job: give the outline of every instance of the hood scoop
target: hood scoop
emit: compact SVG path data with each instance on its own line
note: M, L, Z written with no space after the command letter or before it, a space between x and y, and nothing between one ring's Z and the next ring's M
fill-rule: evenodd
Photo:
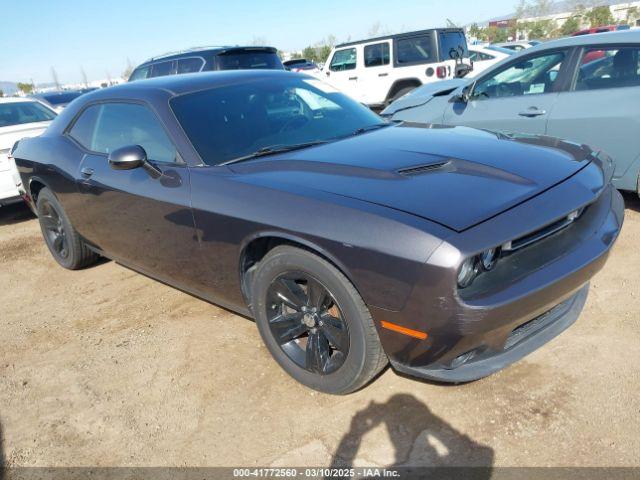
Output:
M438 170L448 165L451 161L444 161L433 163L420 165L408 167L397 170L397 173L402 175L409 176L419 175L433 171Z

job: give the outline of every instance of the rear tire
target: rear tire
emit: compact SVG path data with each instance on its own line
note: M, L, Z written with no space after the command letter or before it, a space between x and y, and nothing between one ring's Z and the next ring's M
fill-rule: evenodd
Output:
M287 373L302 384L322 392L340 395L350 393L364 386L386 366L387 358L382 348L371 315L359 294L346 277L330 263L306 250L290 246L279 246L270 251L259 264L253 280L252 296L258 329L267 347L274 358Z
M62 207L52 191L45 187L41 189L38 195L36 208L41 229L45 242L55 260L63 267L72 270L83 268L96 262L99 257L96 253L89 249L84 241L73 227Z

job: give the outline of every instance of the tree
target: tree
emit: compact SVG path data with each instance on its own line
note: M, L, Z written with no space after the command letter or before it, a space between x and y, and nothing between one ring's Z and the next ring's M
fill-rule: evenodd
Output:
M485 29L484 34L484 39L492 43L502 42L506 42L508 39L508 32L504 29L499 28L494 26L490 26Z
M559 30L560 35L565 36L569 36L581 29L581 23L579 17L574 15L567 19L564 23Z
M88 88L88 81L86 73L83 67L80 67L82 79L84 87L84 88Z
M470 37L478 39L482 39L484 33L482 29L476 24L478 23L473 23L469 28L468 32Z
M590 22L591 28L602 26L610 25L615 23L613 16L609 7L607 6L598 6L585 13L585 19Z
M626 23L633 26L637 23L640 18L640 9L636 6L637 7L632 7L628 9L626 19Z
M129 58L127 56L126 63L126 67L121 76L125 81L127 81L131 75L134 69L132 64Z
M52 66L50 70L53 82L55 84L56 88L56 90L60 90L61 88L57 73L54 67Z
M34 87L33 83L24 83L20 82L16 84L18 89L19 90L25 94L29 94L32 93L35 87Z

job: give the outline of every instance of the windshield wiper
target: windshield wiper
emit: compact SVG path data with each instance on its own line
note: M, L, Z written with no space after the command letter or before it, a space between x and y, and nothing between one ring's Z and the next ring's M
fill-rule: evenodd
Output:
M375 130L392 125L392 123L385 122L383 123L382 123L370 125L366 127L362 127L355 130L351 135L355 136Z
M327 140L317 140L319 141L314 141L297 144L287 145L279 145L265 146L250 154L232 159L218 165L227 165L241 162L269 155L287 152L301 149L321 144L327 143Z

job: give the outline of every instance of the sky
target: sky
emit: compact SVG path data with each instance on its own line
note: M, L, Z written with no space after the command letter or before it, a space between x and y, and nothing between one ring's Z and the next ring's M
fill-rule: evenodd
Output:
M87 73L88 81L120 76L127 66L127 58L135 66L151 56L201 45L246 44L260 38L283 51L299 50L332 34L340 41L366 38L372 26L378 22L390 31L401 32L446 25L447 18L460 25L481 21L513 11L516 0L321 0L317 1L291 0L154 0L0 0L4 20L0 29L0 81L32 81L40 83L53 81L50 68L54 67L61 83L82 82L82 69Z

